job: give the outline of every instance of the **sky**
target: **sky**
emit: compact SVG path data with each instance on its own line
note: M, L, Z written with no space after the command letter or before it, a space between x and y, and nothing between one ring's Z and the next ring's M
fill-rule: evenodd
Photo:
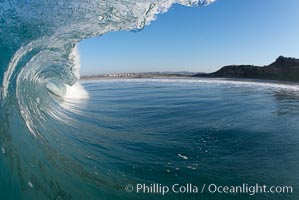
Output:
M281 55L299 58L299 0L217 0L213 4L203 7L186 7L179 5L175 5L166 13L158 15L156 20L139 32L122 31L109 33L100 37L92 38L80 42L78 46L81 62L81 75L86 75L110 73L137 72L170 71L211 72L216 70L223 66L233 64L241 64L268 65Z

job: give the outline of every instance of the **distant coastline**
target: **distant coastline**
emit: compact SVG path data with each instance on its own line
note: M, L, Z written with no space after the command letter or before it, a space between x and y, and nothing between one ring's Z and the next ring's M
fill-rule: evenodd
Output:
M250 79L271 80L282 81L295 82L299 82L299 59L281 56L272 63L266 66L260 67L262 66L246 65L233 65L225 66L213 73L205 74L200 73L193 76L194 77L218 78L235 78Z
M199 77L207 78L211 78L248 79L254 79L270 81L276 81L299 82L299 59L281 56L272 63L266 66L242 65L233 65L225 66L221 68L217 71L212 73L207 73L181 72L143 72L135 73L137 72L129 73L120 73L106 74L96 75L82 76L80 80L116 79L130 79L151 78L155 79L156 78L201 78Z
M95 75L83 76L79 79L85 80L88 79L96 79L94 80L101 79L131 79L150 78L190 78L199 73L189 72L138 72L134 72L132 73L119 73L105 74Z

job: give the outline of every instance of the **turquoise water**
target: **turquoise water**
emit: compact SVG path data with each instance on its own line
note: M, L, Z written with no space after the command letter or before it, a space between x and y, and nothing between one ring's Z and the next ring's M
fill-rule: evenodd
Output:
M8 116L9 123L14 122L14 126L1 124L1 143L2 153L0 157L1 174L0 185L0 199L278 199L298 199L299 177L299 87L295 85L258 82L198 79L138 79L128 80L82 81L82 85L88 92L90 98L76 99L62 99L49 93L52 103L40 108L42 118L35 128L43 134L43 140L32 137L24 121L16 116ZM185 185L189 183L198 186L212 184L234 186L245 184L253 185L258 184L270 186L293 186L293 194L212 194L207 190L202 194L177 194L170 192L164 195L158 194L137 193L135 186L140 183L151 184L155 183L167 186L175 184ZM129 193L124 190L127 184L134 185L134 190Z
M39 0L0 0L0 149L0 199L12 200L21 199L101 199L275 199L299 199L297 190L299 181L298 165L299 147L298 143L299 91L298 85L243 81L195 79L157 79L85 81L78 82L80 63L76 46L81 40L119 30L133 31L140 30L154 19L157 14L165 12L175 3L190 6L202 6L210 4L214 0L124 0L120 1L112 0L61 0L57 1ZM291 186L294 193L276 194L218 194L207 190L211 184L222 186L238 186L242 184L276 186ZM193 194L176 194L174 190L162 196L160 188L166 188L176 184L187 185L188 183L199 188L197 192L191 187ZM153 189L141 193L138 184L157 185L159 190L153 195Z

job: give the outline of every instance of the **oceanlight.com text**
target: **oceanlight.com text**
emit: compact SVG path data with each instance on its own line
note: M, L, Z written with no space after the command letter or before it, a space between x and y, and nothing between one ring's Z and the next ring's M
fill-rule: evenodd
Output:
M246 194L251 196L259 194L291 194L295 191L292 186L271 186L259 184L250 185L244 183L240 185L228 185L206 184L198 185L190 183L184 184L180 184L176 183L172 185L166 185L158 183L147 184L143 183L139 183L135 184L127 184L125 187L125 191L129 193L144 194L148 194L165 195L169 193L176 194L235 194Z

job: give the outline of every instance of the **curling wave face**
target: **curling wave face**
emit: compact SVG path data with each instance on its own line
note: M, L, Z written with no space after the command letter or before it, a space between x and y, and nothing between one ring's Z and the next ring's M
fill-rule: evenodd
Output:
M60 174L61 169L68 170L74 177L79 176L87 179L91 178L90 174L75 162L73 158L63 156L63 152L69 147L63 147L57 141L59 137L63 137L64 130L55 130L57 126L65 125L72 126L75 120L70 117L69 113L80 114L74 103L79 99L87 98L88 94L84 90L77 82L79 78L79 58L76 48L76 44L83 39L104 34L108 32L122 30L139 30L152 21L158 13L166 12L174 2L188 6L207 5L215 0L208 0L106 0L56 0L52 1L44 0L0 0L0 81L2 85L0 94L1 100L1 111L0 136L2 153L6 155L6 159L1 158L3 172L16 175L3 178L3 185L8 185L11 190L7 190L5 194L21 195L12 191L27 191L27 187L39 186L34 188L39 191L49 199L64 195L63 199L72 198L64 193L60 185L68 186L62 180L55 182L50 178L50 174ZM102 179L91 179L95 185L103 185ZM51 182L51 187L42 186L42 181ZM30 165L39 167L38 171L27 169ZM36 152L35 155L23 153L24 145L28 152ZM69 165L57 164L57 160L64 161L60 163L72 163L71 167ZM40 160L48 160L46 164ZM53 172L53 165L57 170Z
M20 103L20 98L26 98L24 94L29 94L27 98L37 98L49 82L56 82L56 85L72 85L78 80L79 76L78 70L79 68L78 58L75 47L78 42L83 39L94 36L98 36L112 31L125 30L136 30L141 29L152 21L158 13L166 12L169 7L174 3L182 4L187 6L206 5L214 0L163 0L111 1L106 1L90 0L80 1L76 0L72 1L37 1L33 0L25 1L20 0L10 1L6 0L0 2L0 53L1 70L4 76L1 76L2 86L1 96L3 101L9 95L17 94ZM63 90L55 93L64 93L64 87L59 87L55 89ZM23 101L25 107L28 99ZM27 91L28 87L31 91ZM34 136L36 134L31 131Z

